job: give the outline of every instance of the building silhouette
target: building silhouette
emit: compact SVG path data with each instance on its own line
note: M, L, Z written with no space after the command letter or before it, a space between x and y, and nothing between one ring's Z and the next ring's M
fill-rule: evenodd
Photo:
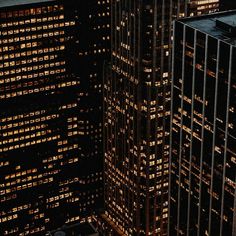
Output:
M236 235L236 216L235 212L236 196L236 161L235 104L235 74L236 50L235 46L236 30L235 23L236 11L221 13L176 21L174 25L173 74L173 83L171 141L171 155L170 163L171 167L170 208L170 235Z
M92 215L95 209L99 208L103 205L102 154L102 62L108 54L109 50L109 1L90 1L82 6L82 2L47 0L24 0L16 1L6 0L0 2L0 105L0 231L0 235L44 235L45 231L57 228L62 225L79 222Z
M168 211L169 140L170 120L171 82L170 77L171 65L172 21L177 18L189 15L197 15L217 11L220 1L177 1L145 1L111 0L111 62L106 68L106 73L104 81L104 135L105 165L104 169L105 175L105 213L103 217L112 227L116 232L122 232L126 235L167 235Z

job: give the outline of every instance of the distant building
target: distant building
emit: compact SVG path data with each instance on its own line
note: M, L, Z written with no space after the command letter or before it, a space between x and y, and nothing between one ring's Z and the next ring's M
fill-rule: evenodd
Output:
M44 235L44 232L58 227L62 225L77 222L93 214L95 209L101 207L103 202L102 157L102 76L103 61L109 53L109 2L89 1L81 7L77 1L35 0L5 0L0 2L0 235Z
M173 82L172 87L173 91L172 104L171 149L172 150L170 162L171 167L170 226L170 235L219 235L236 236L236 215L235 211L236 203L236 121L235 117L236 105L236 21L236 11L228 12L176 21L174 27Z
M128 235L167 235L168 212L169 164L169 151L171 84L170 76L171 66L172 21L177 18L189 15L197 15L217 11L219 6L219 0L208 1L172 1L168 0L162 1L143 1L111 0L111 40L112 50L111 62L107 69L104 84L104 130L105 170L105 208L106 212L103 216L115 231Z
M219 5L221 0L200 0L202 1L196 0L189 0L184 2L188 2L188 15L192 16L199 15L207 14L215 12L219 10Z

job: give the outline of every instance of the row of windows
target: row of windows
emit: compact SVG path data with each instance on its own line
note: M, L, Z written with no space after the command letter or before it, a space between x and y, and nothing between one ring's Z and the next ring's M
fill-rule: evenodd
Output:
M15 70L15 73L19 73L22 72L39 70L45 68L53 67L57 67L63 65L65 65L65 61L57 61L59 62L44 63L40 65L36 65L27 67L22 67L18 69ZM28 64L26 65L30 64L28 62L34 60L27 60L27 64L25 59L21 61L17 61L5 62L2 64L0 64L0 68L13 67ZM46 55L45 57L41 57L37 59L39 60L35 59L34 61L38 61L44 62L44 59L42 58L47 58Z
M26 41L30 41L31 44L33 40L37 40L42 38L53 37L61 35L64 35L65 32L63 30L57 31L59 30L55 31L46 32L43 34L34 34L26 35L18 37L16 36L8 37L4 39L0 40L1 45L6 44L14 43L22 41L24 42ZM17 50L21 49L21 47L17 45L13 46L8 46L8 48L5 46L1 47L0 50L4 52L5 51L9 49L10 51ZM38 46L40 46L44 43L39 41L37 42ZM65 42L63 41L66 39L62 38L57 39L61 42ZM7 56L9 54L7 54L3 56Z
M68 185L70 184L79 182L79 178L77 177L76 177L72 179L67 179L63 181L60 181L59 186L63 186Z
M80 160L77 158L71 158L71 159L64 161L60 163L61 166L70 164L78 162Z
M65 46L64 45L60 45L62 46L49 47L36 50L26 51L21 52L13 54L9 54L9 58L11 59L20 57L24 57L33 55L37 55L47 53L51 53L57 51L61 51L65 49ZM0 52L2 52L2 50L4 49L0 48ZM6 58L4 54L3 58ZM5 50L9 50L7 49L5 48Z
M35 88L29 89L29 85L28 88L28 89L15 92L5 93L1 95L0 96L0 100L19 96L27 95L29 94L42 92L47 91L55 90L57 88L70 87L73 83L73 85L77 83L76 81L72 82L60 83L56 85L49 85L38 88ZM57 73L63 72L66 70L64 69L61 69L50 71L50 75L59 74Z
M26 204L24 205L18 206L13 208L9 213L12 213L20 211L25 210L31 207L31 204Z
M7 222L5 221L10 221L18 218L18 215L16 214L15 214L1 218L0 219L0 223Z
M0 47L0 52L11 52L17 50L28 48L33 48L39 46L43 45L42 44L41 42L30 42L28 43L23 43L19 45L13 46L6 46ZM55 46L55 51L58 51L58 48L63 48L64 50L65 46L63 45L59 46ZM43 33L45 34L39 35L37 36L40 37L42 36L46 38L46 37L50 37L48 33ZM49 49L47 48L42 48L38 50L41 51L48 52ZM34 54L35 50L33 50L32 53L33 55ZM30 56L31 54L27 54L27 56ZM64 39L63 39L59 41L64 41ZM23 53L19 54L22 55L22 54ZM11 53L10 56L11 58ZM51 36L53 36L52 34ZM26 51L25 53L27 53ZM58 33L59 35L59 32Z
M5 195L4 195L0 198L0 202L3 202L12 200L17 198L17 194L13 193L15 194Z
M47 55L39 57L35 57L24 59L11 61L9 62L5 62L4 64L0 64L1 67L3 65L4 67L9 66L16 66L23 65L27 64L28 65L32 63L42 62L50 60L54 60L59 57L57 56L59 55ZM4 55L4 59L1 55L0 57L0 61L1 60L5 59L4 60L9 58L9 57Z
M9 175L7 175L5 176L5 180L6 180L17 177L23 176L29 174L38 172L37 171L37 169L35 168L31 169L30 169L19 172Z
M0 18L8 18L6 19L13 17L23 17L27 16L38 15L44 13L53 12L57 12L58 10L62 10L64 9L63 5L55 5L53 6L46 6L28 9L20 10L18 12L18 10L3 12L3 10L0 14Z
M32 229L28 230L28 227L24 232L19 234L19 228L17 227L13 228L9 230L5 230L4 233L4 235L15 235L24 236L34 234L40 232L45 231L45 226L38 226L40 227L35 227ZM46 218L45 221L46 222L48 222Z
M105 0L101 1L98 1L97 4L100 5L106 4L110 2L109 0L103 1Z
M75 103L67 104L60 107L59 106L59 110L69 109L74 108L78 106L78 104L76 101Z
M0 167L9 166L9 161L3 161L1 162L0 163Z
M53 177L49 177L51 178L46 178L42 180L37 181L28 183L29 184L24 184L20 186L13 187L8 189L2 190L0 191L0 195L3 195L15 192L16 191L20 191L24 189L30 188L40 185L48 183L53 182Z
M38 116L46 113L46 110L42 110L38 111L33 111L29 113L21 114L13 116L7 117L0 119L0 122L7 122L22 119L24 119L25 120L19 123L10 123L5 126L0 126L1 129L6 129L23 125L27 124L31 124L34 123L35 120L28 120L27 122L26 118ZM43 117L42 118L43 120L52 118L50 117L55 118L59 116L55 114L54 114Z
M18 178L10 182L8 182L0 184L1 187L3 188L12 186L22 184L20 183L30 182L30 183L34 180L40 179L44 177L46 175L40 174L39 175L29 176L28 176L24 178ZM59 170L54 170L53 173L49 173L52 175L53 174L55 174L59 173ZM4 195L6 191L2 190L0 191L0 195ZM47 174L48 175L49 175L48 171ZM48 169L50 169L49 167Z
M26 142L19 144L8 146L9 147L0 148L0 152L6 152L17 149L32 146L30 145L34 145L47 142L58 140L60 137L60 135L54 135L56 136L52 136L38 139Z
M64 68L62 69L58 69L46 70L43 72L38 73L36 77L34 75L34 78L44 77L46 76L60 74L65 72L67 70ZM26 75L24 76L16 76L18 77L14 80L17 81L22 79L33 78L33 75ZM11 96L10 94L4 94L0 96L1 99L11 97ZM16 72L21 73L21 70L12 70L11 69L12 73L18 71ZM26 94L31 93L34 91L25 91L23 94ZM27 72L27 68L23 68L22 72ZM4 71L4 75L9 75L9 71L6 71L6 74ZM22 95L22 93L21 91L18 95ZM0 80L1 81L0 83L4 81L5 83L5 80ZM12 97L13 96L16 96L16 94L14 95L13 93ZM1 73L0 71L0 76L2 76ZM13 77L11 80L14 81ZM48 90L47 87L46 90Z
M65 22L52 24L40 26L29 27L17 29L5 31L1 31L1 33L0 35L5 36L9 36L18 34L31 33L36 31L45 30L58 29L63 27L66 26L74 25L76 23L72 21L73 22ZM52 35L53 37L53 32L49 32L51 37ZM46 33L46 31L43 35L44 38ZM38 38L40 38L40 35L38 35Z
M46 80L44 79L47 79L47 76L46 78L44 77L50 74L50 72L48 71L44 71L42 72L30 74L23 74L13 77L2 79L0 79L0 84L6 83L5 84L14 82L24 80L30 79L30 81L28 83L40 84L38 83ZM65 77L64 73L63 75L59 75L58 74L57 79L61 78L60 79L66 78ZM34 80L32 81L33 78L37 78L39 80ZM1 71L0 73L1 75ZM40 78L41 77L43 78Z
M58 149L58 153L70 151L69 150L77 149L79 146L78 144L75 144L61 148Z
M58 195L58 196L51 197L47 199L46 198L46 203L51 203L49 202L57 201L62 199L71 197L73 194L73 192L69 192L67 193Z
M3 137L7 137L18 134L25 133L37 130L43 129L47 127L47 125L45 124L41 124L39 125L33 126L21 128L22 129L15 129L11 131L6 132L2 134Z
M36 138L37 137L41 137L47 135L49 132L49 130L42 130L40 131L35 132L37 133L27 134L29 135L24 135L12 138L9 138L5 140L1 141L0 140L0 145L6 145L12 143L23 141L27 140L28 139Z
M48 158L43 160L42 162L45 163L47 163L59 160L63 159L63 155L61 154L59 155L58 155L51 157Z
M93 131L87 132L75 130L76 131L72 131L68 132L67 136L68 134L68 138L69 137L77 135L82 135L80 136L86 135L90 136L88 135L99 133L99 134L102 132L98 132L94 131L96 132ZM101 135L95 135L93 136L95 139L100 138L103 136ZM94 153L97 154L97 152Z
M1 24L0 25L3 28L8 27L6 28L13 27L20 25L33 24L37 23L46 22L62 20L64 19L64 15L59 15L57 16L51 16L40 18L32 18L24 20L15 21L5 22ZM9 30L8 31L9 33Z

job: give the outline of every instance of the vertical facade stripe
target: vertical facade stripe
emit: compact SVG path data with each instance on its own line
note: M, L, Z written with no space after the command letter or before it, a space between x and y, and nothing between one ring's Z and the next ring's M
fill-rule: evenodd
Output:
M170 127L170 139L169 158L169 181L168 192L169 190L168 199L168 210L169 214L168 219L168 236L172 236L169 234L171 233L170 229L171 225L171 195L172 175L171 171L172 169L172 141L173 121L172 123L173 117L173 110L174 102L173 98L174 88L174 83L175 77L174 79L175 67L175 62L174 64L175 56L175 32L176 34L175 29L176 22L174 22L173 27L174 36L173 34L172 54L172 63L171 86L171 108Z
M195 86L195 82L196 64L196 58L197 50L196 52L197 46L197 30L194 30L194 56L193 61L192 84L192 95L191 102L192 100L191 112L191 130L190 147L190 151L189 166L190 164L189 173L189 188L188 199L188 203L187 226L187 236L189 236L190 221L191 199L191 190L192 172L192 155L193 149L193 128L194 120L193 122L194 114L194 104Z
M183 39L182 64L182 75L181 94L181 111L183 111L184 101L184 90L185 72L184 74L185 68L185 61L186 37L186 27L187 26L183 25ZM181 179L182 161L182 154L183 128L183 112L181 112L181 122L180 127L181 127L180 131L179 148L179 167L178 174L179 182L180 184L181 183ZM178 201L177 220L177 236L179 236L180 226L180 215L181 207L180 209L181 203L181 185L179 184L178 187Z
M224 141L225 139L224 152L224 158L223 169L223 173L222 190L221 203L220 230L220 236L223 236L223 223L224 209L225 195L225 187L226 169L227 150L228 146L228 138L229 132L228 134L229 126L229 115L230 101L230 97L231 93L230 92L232 88L231 89L232 71L232 63L233 51L233 47L231 44L230 48L229 65L228 85L227 90L227 96L226 113L226 117L225 136Z
M205 113L206 95L206 86L207 72L208 52L208 35L206 35L205 42L205 47L204 66L204 75L203 94L203 101L202 116L202 120L201 139L201 147L200 166L200 177L199 182L200 180L199 187L199 198L198 217L198 227L199 225L198 232L198 236L200 232L201 222L200 223L201 218L202 196L202 178L203 172L202 174L203 168L203 164L204 146L204 134L205 128L204 130L205 122Z

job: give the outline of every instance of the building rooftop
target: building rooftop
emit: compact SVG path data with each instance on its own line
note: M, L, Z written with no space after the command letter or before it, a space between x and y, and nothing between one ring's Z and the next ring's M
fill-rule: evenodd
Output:
M38 3L51 2L56 0L0 0L0 8L9 7L21 5L33 4Z
M203 32L211 36L221 40L234 46L236 46L236 10L232 11L231 11L216 13L208 15L190 18L186 18L179 21L182 22L193 28Z
M54 231L50 232L47 236L99 236L99 234L95 229L90 223L83 223L81 224L76 224L69 226L64 226Z

